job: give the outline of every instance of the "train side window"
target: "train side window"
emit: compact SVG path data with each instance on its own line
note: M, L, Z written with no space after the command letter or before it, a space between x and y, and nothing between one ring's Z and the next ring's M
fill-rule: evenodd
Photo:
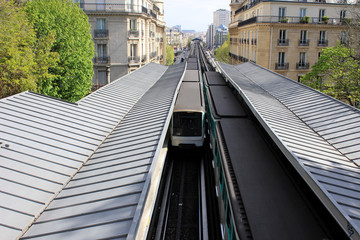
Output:
M232 239L233 231L233 226L231 217L231 213L229 203L227 200L226 213L226 225L229 239Z

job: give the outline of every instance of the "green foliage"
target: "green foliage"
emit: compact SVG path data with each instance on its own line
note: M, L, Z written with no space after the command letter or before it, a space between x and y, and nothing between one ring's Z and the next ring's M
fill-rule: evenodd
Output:
M33 0L26 3L26 11L29 19L33 26L36 33L36 42L34 49L38 66L37 72L39 76L38 81L38 91L44 94L64 99L70 101L77 101L89 93L91 89L91 81L93 73L92 59L94 55L94 46L90 32L91 28L87 16L79 7L70 0Z
M223 45L215 50L215 57L216 61L218 61L226 63L230 63L230 59L229 55L230 49L230 41L228 37L227 41L224 42Z
M166 65L168 66L173 64L175 55L174 54L173 48L170 45L166 44Z
M359 69L360 60L352 57L355 54L353 49L345 47L344 45L338 44L337 46L323 49L322 55L319 59L318 63L313 66L311 72L302 77L301 82L311 87L343 101L347 101L351 106L355 106L356 102L360 101L360 67Z
M36 90L36 79L34 69L36 65L35 56L31 48L35 39L35 35L30 24L28 22L25 14L21 8L20 8L12 1L7 2L1 1L0 4L0 81L0 98L5 97L27 90Z

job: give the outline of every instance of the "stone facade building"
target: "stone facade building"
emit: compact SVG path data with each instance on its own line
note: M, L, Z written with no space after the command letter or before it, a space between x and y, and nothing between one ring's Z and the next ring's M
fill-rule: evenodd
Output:
M100 87L150 62L165 64L165 33L164 10L164 0L74 0L80 3L80 6L89 17L89 21L92 27L92 34L95 45L96 55L94 59L94 70L93 83L95 87Z
M311 70L311 66L317 62L323 48L334 46L339 42L344 42L346 37L346 24L347 19L350 15L348 8L350 4L344 1L328 0L271 1L253 0L232 0L230 5L231 9L231 22L229 26L230 42L230 56L233 64L250 61L295 80L299 80L301 76L305 74Z

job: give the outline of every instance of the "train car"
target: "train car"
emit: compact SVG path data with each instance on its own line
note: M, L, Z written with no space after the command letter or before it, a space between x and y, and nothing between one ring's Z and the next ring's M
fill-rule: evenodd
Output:
M204 105L202 89L200 82L194 82L183 82L180 88L176 101L174 109L172 118L171 131L171 138L172 146L181 147L203 147L204 135L205 109Z
M286 156L281 154L280 150L275 148L254 119L250 112L243 103L241 97L235 94L233 90L218 72L207 72L204 84L204 92L209 128L209 136L212 149L214 171L220 216L222 238L226 240L253 239L347 239L343 232L324 206L302 179L295 169L288 162Z

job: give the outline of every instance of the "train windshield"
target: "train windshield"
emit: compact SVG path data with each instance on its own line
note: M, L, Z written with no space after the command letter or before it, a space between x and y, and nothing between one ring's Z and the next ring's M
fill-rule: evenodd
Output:
M202 113L198 112L174 112L173 115L173 135L176 136L201 136L202 134Z

